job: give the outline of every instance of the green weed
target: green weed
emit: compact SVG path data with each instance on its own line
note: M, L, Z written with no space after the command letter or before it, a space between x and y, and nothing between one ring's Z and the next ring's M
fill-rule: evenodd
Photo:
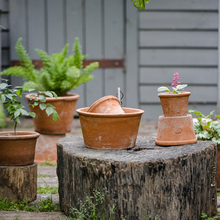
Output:
M37 165L40 166L57 166L56 162L55 161L51 161L49 158L48 160L44 160L44 162Z
M46 177L46 174L38 174L37 178L38 177L41 178L42 177Z
M22 201L20 202L16 202L10 201L6 198L0 198L0 211L20 211L18 210L33 212L45 212L60 211L60 205L56 205L53 201L51 197L47 197L46 199L40 201L39 204L34 205L30 205L27 200Z

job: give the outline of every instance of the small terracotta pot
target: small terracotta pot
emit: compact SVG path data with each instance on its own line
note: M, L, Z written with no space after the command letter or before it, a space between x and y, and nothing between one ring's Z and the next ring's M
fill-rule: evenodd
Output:
M197 140L195 136L194 128L193 124L192 115L188 114L187 116L183 116L169 117L159 116L157 138L155 142L158 145L164 146L175 145L181 145L197 143Z
M140 122L141 116L145 111L138 109L126 108L122 108L125 113L123 114L114 114L92 113L88 112L88 107L85 108L81 108L76 110L79 115L84 141L85 146L89 148L98 149L122 149L131 148L135 146L137 136Z
M56 122L53 122L52 115L48 117L45 111L40 109L39 106L34 107L34 109L30 104L30 109L31 111L36 113L36 118L33 118L34 125L35 131L44 134L63 134L71 132L72 123L73 121L76 104L79 97L79 95L75 94L67 94L67 96L54 98L47 97L46 99L46 103L49 103L53 105L58 113L60 119L58 118ZM30 95L25 95L28 100L29 104L31 103L30 98L29 100Z
M169 94L168 92L166 93L159 93L158 96L160 99L163 111L165 117L180 116L187 116L188 100L191 93L189 92L182 92L179 94Z
M23 132L18 130L17 135L14 135L14 132L0 132L0 166L20 166L29 165L34 163L35 149L36 141L40 134L35 132L31 132L25 131Z
M124 114L124 112L121 107L120 102L118 98L114 96L106 96L101 98L92 104L88 110L88 112L95 113L102 113L119 114Z

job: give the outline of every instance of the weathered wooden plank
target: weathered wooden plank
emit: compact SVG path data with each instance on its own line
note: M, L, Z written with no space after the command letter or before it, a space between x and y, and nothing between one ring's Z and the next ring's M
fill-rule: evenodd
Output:
M2 50L1 55L2 56L1 59L1 67L2 65L5 66L10 66L10 61L9 63L10 59L10 51L8 50Z
M83 33L85 26L84 28L83 15L84 6L82 2L83 1L78 1L66 0L66 27L67 27L66 31L66 35L67 43L69 43L69 54L73 54L73 45L75 41L75 38L78 37L80 42L80 44L83 44ZM80 98L78 99L76 108L86 107L85 106L86 103L85 98L85 85L82 85L77 88L71 91L72 93L76 93L80 95ZM83 46L85 46L84 45L80 45ZM77 113L74 114L77 115Z
M180 74L180 80L182 83L191 84L217 84L218 74L218 68L190 68L172 67L166 68L160 67L152 68L148 67L150 68L140 68L140 83L144 83L151 84L151 83L156 84L166 84L171 85L174 73L177 72Z
M4 14L3 12L1 15L1 27L2 25L5 29L9 29L10 25L9 24L9 14Z
M213 102L217 102L217 86L190 86L190 85L184 90L186 91L190 91L191 93L190 97L189 98L189 102L193 102L197 103L198 102L206 104L207 103ZM157 88L163 85L154 86L156 85L150 85L148 86L140 86L140 102L145 103L156 103L160 102L158 95ZM168 88L171 89L171 86Z
M137 10L133 10L133 5L127 2L126 3L126 55L126 95L124 99L125 99L125 105L129 107L138 108L138 55L138 12Z
M96 0L92 1L88 0L85 3L85 26L86 30L85 39L85 46L86 54L88 54L89 55L87 59L102 59L103 57L103 47L102 49L103 41L103 34L102 36L103 31L102 26L103 22L102 4L101 0ZM89 106L103 95L103 70L99 69L97 69L92 73L94 77L92 81L88 82L86 85L86 106Z
M0 10L4 11L8 11L9 9L9 1L7 0L1 0L0 3Z
M140 52L140 65L163 65L167 66L172 65L179 65L184 66L190 65L200 66L198 65L205 66L217 66L218 64L218 50L216 49L141 49Z
M26 9L25 0L21 0L19 1L9 1L9 8L10 14L9 12L10 26L10 50L11 58L12 60L16 60L18 59L15 51L15 45L19 37L23 37L23 42L21 43L25 46L26 50L28 50L27 46L27 41L28 35L27 37L26 14Z
M28 27L28 38L29 38L28 42L29 46L28 45L29 50L29 54L32 60L33 59L39 59L39 58L36 51L34 50L37 48L45 51L47 49L46 44L46 24L45 11L45 7L44 0L39 0L37 1L33 0L29 0L28 3L28 9L27 7L28 13L28 21L27 19Z
M213 0L209 1L203 0L187 0L181 1L165 0L167 1L161 0L154 0L156 1L151 1L150 3L146 5L146 10L168 10L218 10L218 0Z
M142 120L155 120L157 121L159 116L164 114L163 113L162 108L160 103L153 105L145 104L141 104L139 108L145 111L143 115L142 116ZM207 115L212 111L217 109L217 105L215 104L204 104L206 105L196 104L193 105L191 104L188 105L188 110L191 109L197 110L202 112L203 114Z
M218 47L218 32L216 31L140 31L140 47Z
M123 1L113 0L115 1L104 1L104 54L104 58L107 59L122 59L124 55L123 40L124 40L123 25ZM125 93L124 81L123 70L121 69L112 69L110 70L106 69L105 72L105 95L115 95L117 92L117 87L121 87L121 91Z
M27 8L26 1L24 0L20 0L22 1L9 1L9 11L10 11L9 15L10 27L10 56L11 60L17 60L18 58L15 49L15 45L18 39L18 38L22 37L23 39L22 43L28 52L28 40L26 20L27 20ZM23 84L23 80L20 78L16 77L12 77L11 80L12 86L24 85ZM24 100L23 98L23 104L28 104Z
M149 11L145 12L140 12L140 28L143 29L218 29L218 13L216 12L164 12L166 11L154 12Z
M1 32L1 37L0 35L2 43L2 47L9 47L10 45L9 37L9 33L7 32Z
M64 25L63 4L63 0L48 0L47 3L47 22L48 20L47 26L48 34L47 32L48 40L48 50L49 54L60 52L65 44L64 33L67 30L64 30Z

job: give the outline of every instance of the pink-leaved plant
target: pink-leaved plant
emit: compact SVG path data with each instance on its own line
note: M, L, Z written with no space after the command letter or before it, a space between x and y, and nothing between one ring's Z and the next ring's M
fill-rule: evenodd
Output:
M181 82L179 80L179 75L176 71L174 74L173 81L174 82L170 85L174 86L172 88L173 91L171 92L170 91L167 87L163 86L158 88L158 92L166 91L170 93L171 95L171 93L175 94L180 94L184 89L187 85L188 84L182 84L181 86Z

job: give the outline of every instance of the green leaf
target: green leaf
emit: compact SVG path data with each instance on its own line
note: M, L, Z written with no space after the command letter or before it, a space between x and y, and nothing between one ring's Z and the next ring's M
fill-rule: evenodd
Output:
M167 87L163 86L161 87L160 87L156 90L159 92L166 91L170 93L170 91Z
M45 95L49 97L53 97L53 94L51 92L47 91L48 92L44 92Z
M22 109L20 109L21 114L24 115L28 116L29 114L26 110Z
M57 112L55 110L52 115L53 122L56 122L57 118L59 118L59 116Z
M39 107L40 107L41 110L43 110L48 106L44 103L40 103Z
M187 87L187 84L183 84L181 85L177 85L177 87L175 87L179 90L183 89L183 88Z
M29 115L34 118L36 117L36 113L34 112L30 112Z
M34 104L34 106L38 106L39 103L38 102L34 102L33 106Z
M40 101L41 102L45 102L46 101L46 97L43 95L39 95Z
M22 97L22 90L16 90L16 94L20 97Z
M47 107L46 110L46 112L48 116L52 114L53 114L54 110L52 107Z
M0 98L1 102L3 102L4 103L6 99L6 98L4 94L1 94Z
M14 95L10 94L7 94L5 95L8 99L13 100Z
M0 83L0 90L6 89L8 86L8 84L6 83Z
M20 113L20 109L17 109L14 113L14 118L15 118L19 117L21 112Z

